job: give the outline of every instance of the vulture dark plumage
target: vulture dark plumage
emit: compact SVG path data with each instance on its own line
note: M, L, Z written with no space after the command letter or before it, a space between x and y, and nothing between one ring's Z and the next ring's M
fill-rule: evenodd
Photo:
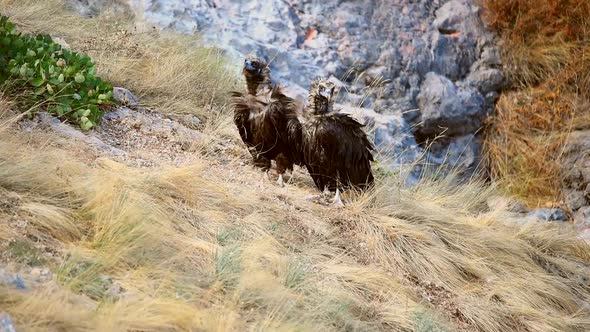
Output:
M353 187L363 190L372 185L374 180L371 169L374 147L363 130L363 125L347 114L340 113L333 111L334 83L324 79L320 79L312 82L305 112L299 117L301 142L299 150L306 166L318 189L336 191L334 204L342 206L338 190Z
M238 129L241 138L248 148L253 157L255 165L261 168L267 175L271 165L271 159L276 161L279 185L283 186L283 175L286 170L293 170L293 164L301 164L299 156L288 134L288 127L294 127L289 122L297 122L296 105L293 99L285 95L279 86L271 84L270 70L265 62L256 57L248 57L244 63L243 73L246 80L248 93L232 92L232 104L234 108L234 121Z

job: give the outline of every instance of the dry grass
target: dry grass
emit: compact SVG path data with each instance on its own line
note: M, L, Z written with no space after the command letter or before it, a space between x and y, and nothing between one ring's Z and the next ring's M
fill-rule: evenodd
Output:
M29 223L24 230L0 227L0 237L31 241L45 252L56 252L46 263L55 274L55 282L41 283L26 280L32 289L26 293L0 285L0 303L15 319L19 330L129 331L191 330L377 330L562 331L583 331L590 328L590 313L583 303L590 295L590 288L578 278L589 278L590 247L575 239L575 230L567 226L537 223L520 225L506 211L485 211L485 201L495 190L475 184L454 188L450 182L426 182L414 189L402 188L397 177L384 178L374 192L352 198L346 210L338 211L308 202L302 197L314 191L309 183L282 189L268 184L264 191L257 188L257 172L245 166L228 178L226 169L239 168L238 160L227 166L204 161L182 168L136 169L101 158L88 158L88 151L67 142L55 143L51 134L22 134L6 128L0 135L0 189L19 199L10 208ZM110 279L123 286L123 294L109 294Z
M235 86L237 74L228 68L226 61L216 49L203 47L195 37L177 35L158 31L142 23L134 23L131 17L107 12L96 18L82 19L74 13L67 10L65 3L61 0L36 1L30 0L0 0L0 13L7 15L18 27L19 31L30 33L49 33L65 40L72 49L89 54L98 67L98 75L115 85L128 88L138 96L144 106L156 108L161 112L172 113L192 113L207 118L207 105L225 103L227 92Z
M487 9L487 18L490 25L501 37L503 44L504 70L515 91L506 92L500 98L497 109L497 115L492 119L486 137L486 149L495 180L502 182L509 193L518 195L532 205L559 200L560 196L557 186L560 163L559 156L570 130L577 127L586 127L590 124L587 107L590 96L590 46L588 42L590 35L590 3L586 1L562 0L531 1L527 0L484 0L484 4Z
M456 187L452 181L426 181L413 188L402 187L403 178L392 174L380 176L375 190L364 194L347 194L347 207L341 211L306 201L305 196L315 192L310 178L302 172L296 172L294 183L282 189L269 183L259 189L260 172L242 164L247 155L239 145L227 148L236 154L221 156L219 151L209 150L207 142L196 143L204 155L185 167L163 166L139 169L98 156L89 148L38 129L28 134L15 128L9 100L0 97L0 264L22 275L29 290L21 291L0 282L0 307L13 317L18 331L393 331L587 331L590 327L590 312L586 302L590 296L590 247L577 239L574 227L547 223L526 223L502 209L488 211L486 201L495 194L494 188L472 183ZM215 106L204 127L205 137L235 141L227 110ZM18 23L34 21L35 10L28 16L23 12L44 4L22 7L15 1L11 7ZM50 281L36 280L29 267L38 264L48 267L54 275ZM65 32L64 22L75 23L79 18L51 23L52 14L47 16L47 28ZM45 262L26 260L28 250L41 252ZM21 243L9 256L3 245Z

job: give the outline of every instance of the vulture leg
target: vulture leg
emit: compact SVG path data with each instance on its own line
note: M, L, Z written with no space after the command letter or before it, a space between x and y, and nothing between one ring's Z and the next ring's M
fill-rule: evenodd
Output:
M293 172L291 172L289 177L287 181L287 185L291 185L292 183L293 176Z
M293 166L290 166L290 162L283 153L281 153L277 156L276 160L276 164L278 176L277 184L281 187L285 187L285 183L283 177L283 176L287 170L288 169Z
M335 196L332 202L332 206L336 207L337 208L343 208L344 206L343 202L342 201L340 196L340 192L338 188L337 187Z
M283 174L279 174L277 182L276 182L280 187L284 187L285 185L285 183L283 179Z

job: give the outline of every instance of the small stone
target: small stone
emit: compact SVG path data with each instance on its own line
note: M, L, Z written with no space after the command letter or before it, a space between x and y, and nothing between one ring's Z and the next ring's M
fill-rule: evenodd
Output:
M17 274L13 274L9 273L4 270L0 269L0 284L5 283L3 284L9 285L21 290L25 290L27 288L23 279Z
M113 90L113 98L120 103L127 106L137 106L138 104L138 99L132 92L127 89L119 87L114 87Z
M531 211L526 215L530 218L539 221L566 221L568 220L567 216L563 210L558 208L540 208Z
M16 332L16 330L13 323L11 318L7 313L3 312L1 313L0 314L0 332Z
M30 273L33 277L37 278L41 276L41 268L37 267L34 267L31 271Z
M109 297L116 298L120 297L121 293L123 292L123 288L119 282L117 281L116 281L112 283L106 292L106 295Z

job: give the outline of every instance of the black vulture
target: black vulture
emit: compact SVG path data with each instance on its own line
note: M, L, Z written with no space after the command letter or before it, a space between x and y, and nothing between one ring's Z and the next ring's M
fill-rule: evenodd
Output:
M241 138L248 148L253 157L254 164L262 169L267 175L271 165L271 160L275 160L279 177L277 183L283 187L283 175L286 170L293 171L293 164L301 164L298 152L289 136L288 127L297 127L288 123L297 121L297 106L294 100L283 93L280 86L271 84L270 70L267 64L257 57L248 57L244 62L243 73L246 80L248 93L232 92L232 103L234 110L234 121L238 129Z
M374 147L363 130L363 125L347 114L337 112L333 110L335 85L326 79L318 79L311 84L307 107L299 117L301 143L299 147L302 159L317 188L322 191L327 190L336 192L334 204L339 206L343 205L340 198L340 189L346 189L352 187L363 190L372 185L374 180L371 169Z

